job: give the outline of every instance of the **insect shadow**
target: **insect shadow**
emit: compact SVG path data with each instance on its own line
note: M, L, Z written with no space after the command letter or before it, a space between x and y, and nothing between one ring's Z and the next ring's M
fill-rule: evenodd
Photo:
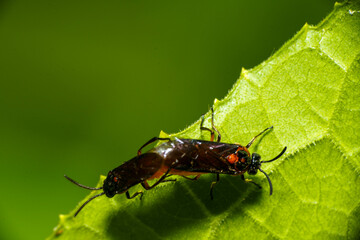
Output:
M214 180L214 176L206 176L195 182L179 178L177 182L166 183L167 186L152 192L149 191L142 201L138 200L130 207L121 208L109 217L106 231L112 239L152 239L165 238L179 234L186 229L195 227L199 224L206 225L205 221L211 222L213 218L230 211L232 206L237 205L236 208L245 209L252 205L256 205L261 195L262 191L252 184L247 184L239 178L228 176L223 177L214 191L215 196L212 201L209 196L209 183ZM230 214L243 214L243 212L233 212ZM152 199L147 200L148 197Z

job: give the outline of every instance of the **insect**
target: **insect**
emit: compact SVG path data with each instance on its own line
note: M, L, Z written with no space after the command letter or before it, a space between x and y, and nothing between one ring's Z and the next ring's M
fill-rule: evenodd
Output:
M266 161L260 161L261 157L255 152L251 154L248 149L258 137L270 129L272 129L272 126L267 128L257 135L245 146L221 142L221 134L214 125L214 112L211 107L212 114L211 123L211 129L203 126L204 120L204 114L201 119L200 130L210 131L210 141L191 139L176 139L154 137L144 144L138 151L135 157L109 172L103 183L103 186L98 188L88 187L77 182L65 175L68 180L80 187L91 190L102 190L104 191L88 199L76 212L74 216L75 218L84 206L94 199L102 195L105 195L110 198L117 194L125 193L127 198L131 199L139 195L141 200L143 195L143 191L138 191L130 196L129 189L135 185L140 184L148 191L161 183L169 181L176 181L176 179L167 179L173 175L178 175L191 180L197 180L203 174L211 173L216 174L216 181L211 183L210 192L211 199L213 199L213 189L215 185L220 179L220 174L236 175L240 175L243 180L250 182L261 188L258 184L244 177L245 172L251 175L256 175L258 170L265 175L269 183L270 191L271 196L273 189L271 181L268 175L260 168L262 163L268 163L274 161L282 156L288 147L286 147L273 159ZM145 153L140 152L144 147L158 140L165 141L165 142ZM150 186L148 180L158 179L154 184ZM217 132L217 141L213 141ZM190 178L191 175L196 177Z

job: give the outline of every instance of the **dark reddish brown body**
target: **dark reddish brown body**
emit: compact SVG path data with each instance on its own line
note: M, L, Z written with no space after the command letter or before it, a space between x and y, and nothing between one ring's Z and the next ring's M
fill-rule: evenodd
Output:
M251 160L250 154L246 147L236 144L230 144L224 143L190 139L176 139L163 143L157 147L128 161L111 171L114 176L114 181L120 186L125 186L119 189L119 193L123 192L135 185L148 180L159 178L168 172L168 174L184 176L194 175L198 176L202 174L211 173L238 175L246 172ZM243 163L243 167L236 167L235 162L231 161L236 153L236 158Z
M277 159L286 151L286 146L279 155L271 160L265 161L260 161L261 158L259 154L255 153L250 154L248 149L257 137L273 127L267 128L259 134L254 137L245 147L237 144L220 143L221 135L214 125L214 114L212 108L212 117L211 119L212 129L203 127L204 117L203 115L199 130L205 130L211 133L210 141L191 139L179 139L159 138L155 137L151 139L138 150L138 155L135 157L109 172L104 182L102 187L96 188L88 187L78 183L66 176L65 177L72 182L81 187L92 190L103 190L103 192L94 196L86 201L75 214L75 217L83 207L89 202L95 198L104 194L110 198L118 194L125 193L127 198L131 199L139 195L143 195L142 191L138 191L131 195L128 190L135 185L140 184L147 190L152 188L161 183L168 181L174 181L177 179L166 179L172 175L178 175L190 179L186 176L193 175L197 176L190 180L196 180L203 174L213 173L217 175L217 180L211 184L210 193L211 199L213 198L212 191L214 186L219 180L219 174L237 175L241 175L242 179L246 180L243 175L246 172L251 175L255 175L258 170L265 174L268 180L270 187L270 196L272 193L272 185L269 177L260 167L262 163L271 162ZM142 155L141 150L147 145L158 140L166 141ZM147 181L153 179L158 179L151 187ZM215 130L218 136L216 142L214 142ZM246 181L252 182L250 179ZM260 186L253 182L255 185Z
M246 167L238 169L231 160L234 154L237 153L235 157L241 161L245 162L251 157L246 147L240 145L191 139L176 139L175 140L168 142L162 144L150 151L159 154L163 159L163 166L156 175L161 175L161 173L165 173L168 168L171 167L170 174L186 176L189 175L197 175L209 173L213 173L237 175L244 173L247 169Z

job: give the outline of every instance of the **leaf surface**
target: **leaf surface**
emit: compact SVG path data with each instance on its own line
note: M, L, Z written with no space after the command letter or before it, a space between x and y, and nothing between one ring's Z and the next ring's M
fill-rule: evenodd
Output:
M270 197L267 179L261 173L250 178L264 187L260 190L251 184L242 183L240 177L222 176L214 191L214 201L209 200L209 187L215 176L202 176L197 182L180 178L175 182L164 183L145 193L142 201L138 198L129 200L123 195L118 195L113 198L99 197L88 204L75 219L73 215L80 205L98 192L93 192L68 215L60 215L60 222L49 239L234 239L357 239L360 235L360 176L360 147L360 2L336 4L333 12L318 26L306 25L276 53L260 65L250 70L243 69L240 77L223 101L215 100L215 124L221 133L223 142L247 144L250 139L265 128L273 125L274 129L257 140L249 150L259 153L264 160L271 159L279 153L284 146L288 147L286 154L278 160L261 166L271 177L275 192ZM169 137L209 139L209 133L199 131L199 120L185 130ZM205 126L210 126L210 113L206 114ZM131 189L131 193L142 189L137 186ZM98 186L102 184L105 177L101 177Z

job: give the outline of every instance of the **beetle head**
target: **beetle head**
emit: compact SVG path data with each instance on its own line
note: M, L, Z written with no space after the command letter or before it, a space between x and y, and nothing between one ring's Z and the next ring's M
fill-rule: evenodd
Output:
M255 153L253 153L251 158L251 162L247 171L249 175L253 175L257 174L258 169L260 169L261 163L260 158L261 160L261 156L259 154Z
M117 187L118 185L115 179L117 179L114 175L112 171L111 170L108 174L108 175L104 181L103 188L103 189L105 193L108 198L112 198L117 192Z
M270 189L270 196L272 193L272 184L270 179L268 175L260 168L262 163L266 163L271 162L277 159L283 155L287 148L286 146L279 155L274 158L270 160L266 161L260 161L261 157L259 154L255 153L253 153L251 158L251 162L247 171L249 175L254 175L257 173L257 169L258 170L263 173L266 177L269 183Z
M131 186L131 181L129 184L129 179L125 177L121 174L119 174L114 171L109 171L107 178L104 180L103 185L103 190L107 197L111 198L115 196L117 194L121 194L127 191L130 187L134 185L133 183ZM138 183L137 181L136 184Z

